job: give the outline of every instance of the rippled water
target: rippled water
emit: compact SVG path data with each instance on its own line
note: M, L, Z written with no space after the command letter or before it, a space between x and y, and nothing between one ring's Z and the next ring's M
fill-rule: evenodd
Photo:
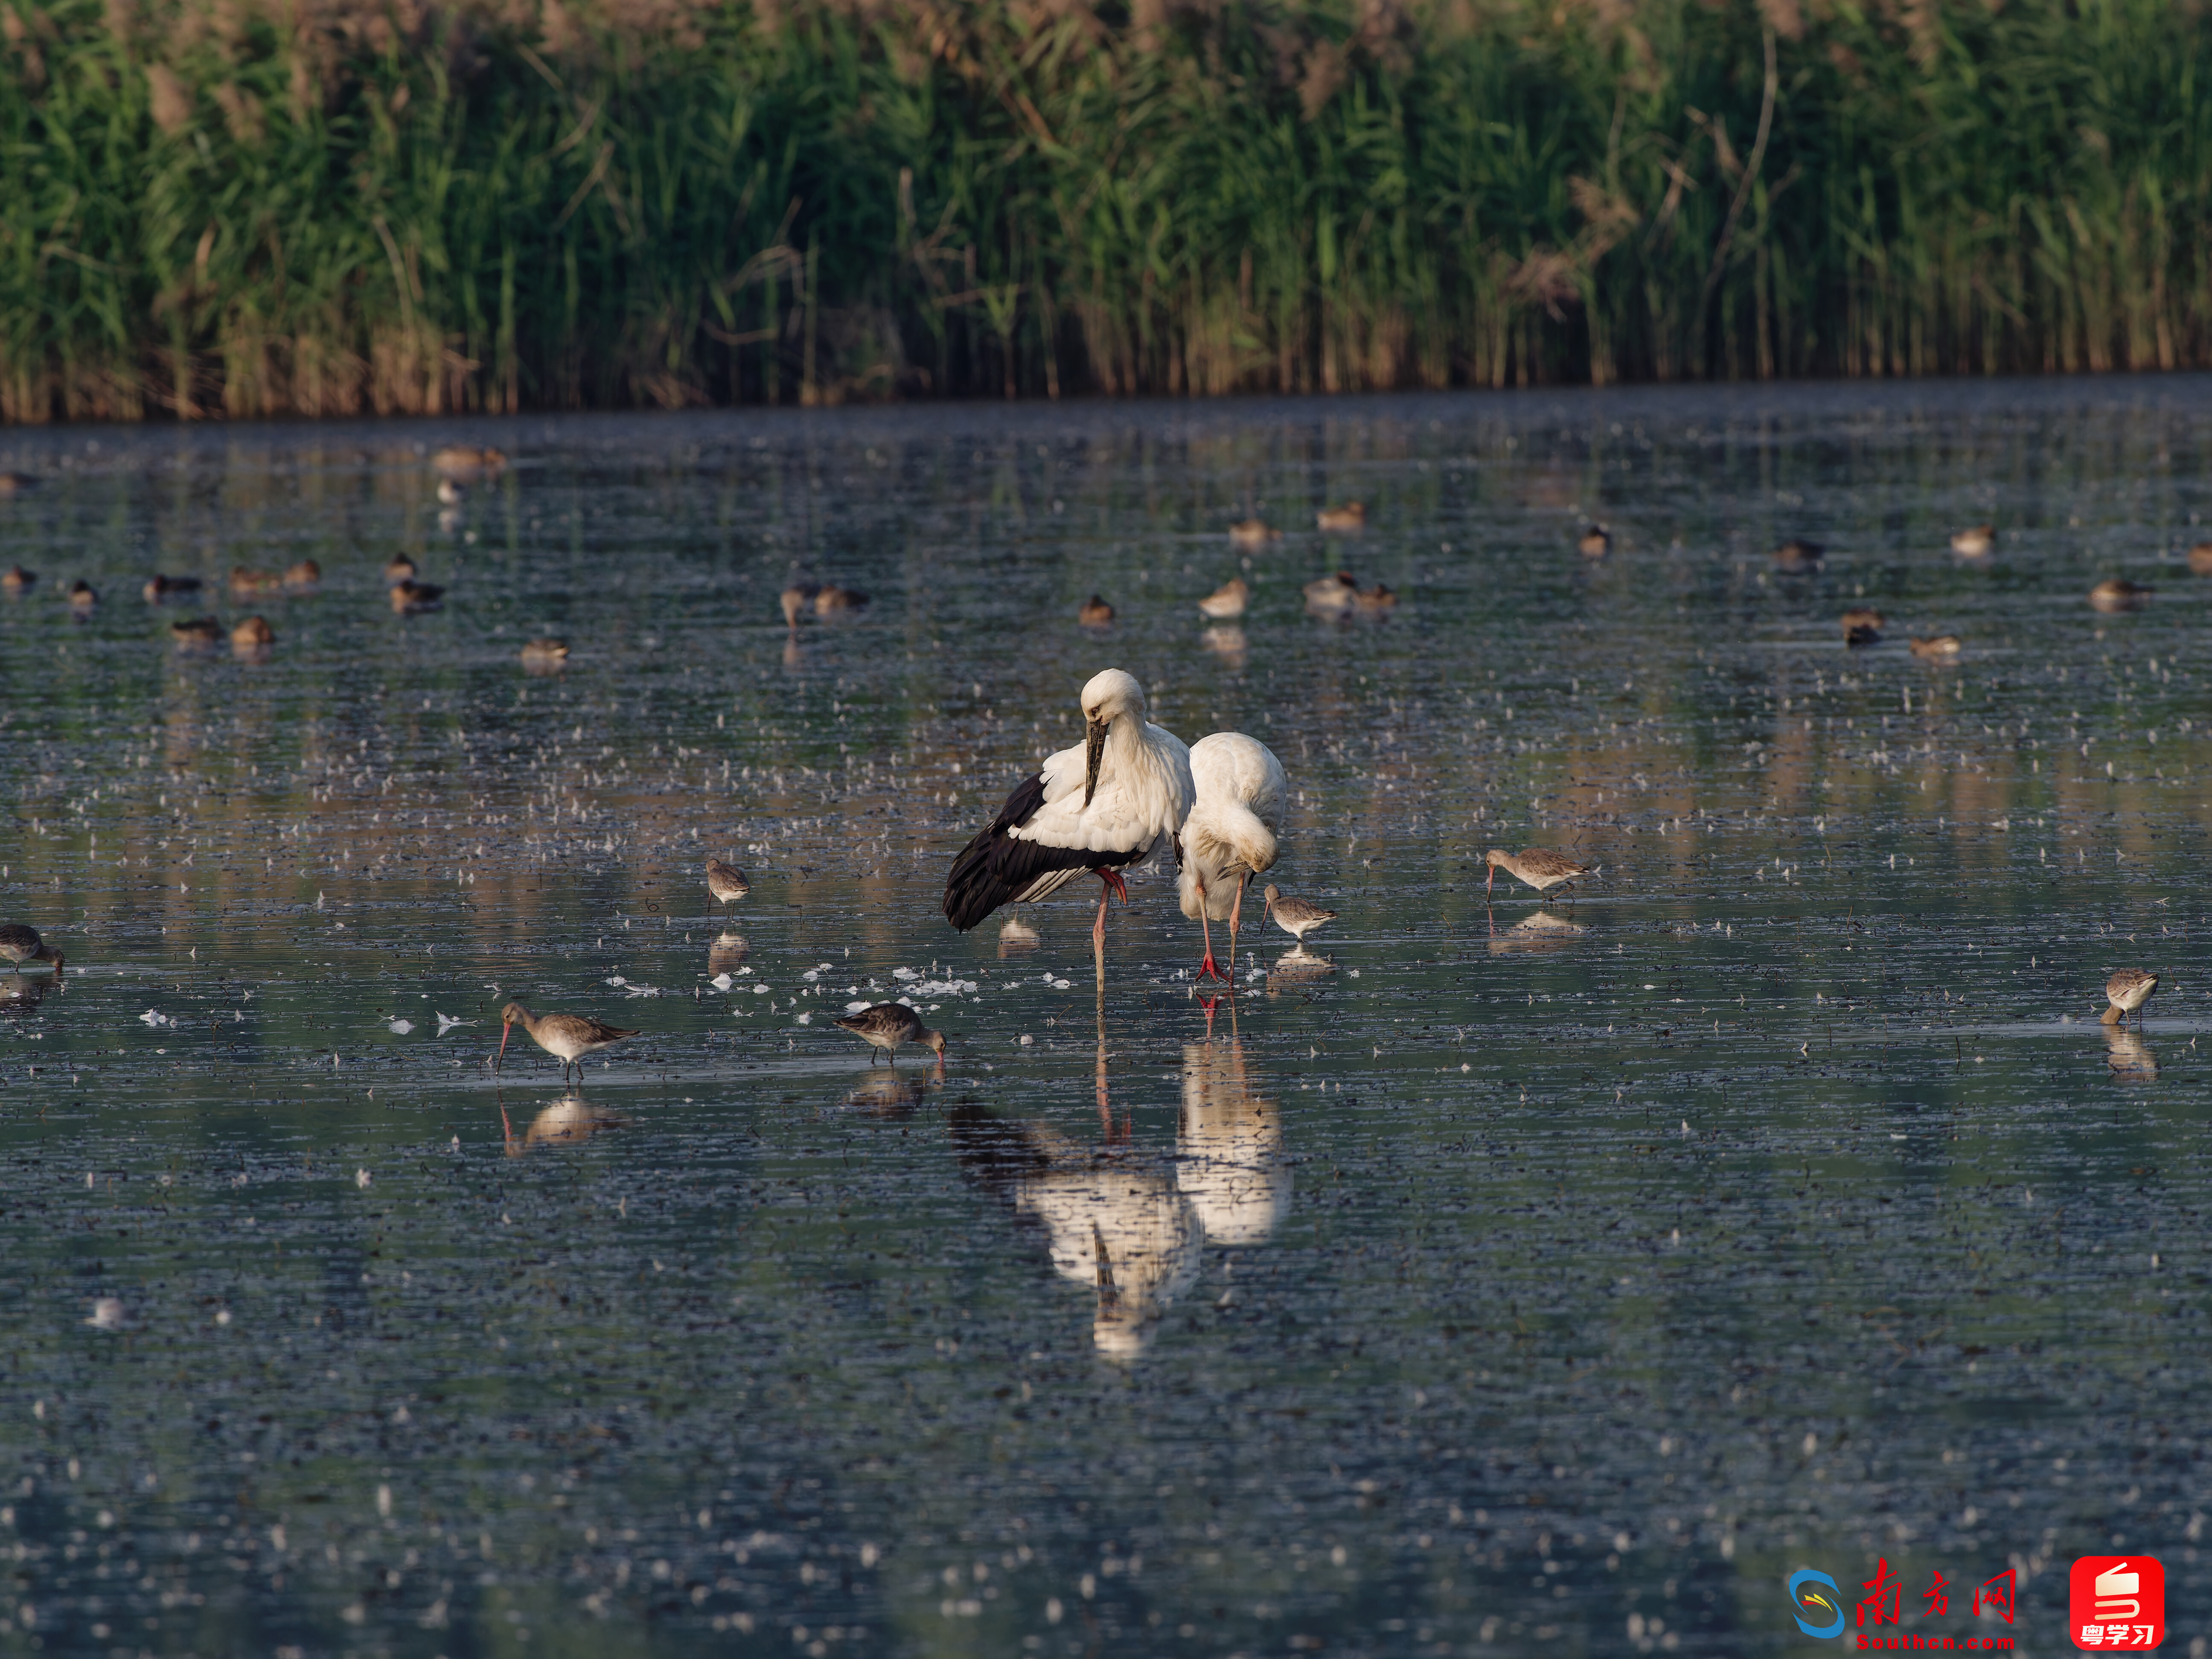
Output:
M1900 1632L2066 1650L2065 1569L2078 1553L2152 1551L2169 1574L2170 1648L2202 1659L2206 1245L2205 596L2184 557L2212 500L2212 384L2161 380L998 409L0 436L0 463L45 481L0 503L0 555L40 574L0 616L0 775L10 811L0 908L66 951L65 975L0 977L1 1653L1158 1653L1803 1650L1784 1578L1824 1570L1854 1607L1883 1561L1902 1590ZM1195 996L1196 935L1156 872L1111 916L1103 999L1091 979L1085 889L957 937L937 908L950 856L1042 752L1077 738L1076 688L1107 665L1137 672L1171 730L1257 734L1291 775L1282 886L1340 912L1305 956L1248 916L1233 996ZM571 1091L526 1044L488 1069L507 998L641 1028ZM903 990L954 1038L948 1065L879 1066L831 1018ZM1568 902L1482 886L1484 848L1538 844L1602 866ZM1341 624L1304 615L1300 585L1339 567L1401 594L1387 618ZM441 508L426 452L458 436L507 448L512 470ZM196 613L271 622L266 659L173 649L166 623ZM859 615L786 630L775 596L794 574L866 589ZM2106 975L2131 965L2162 976L2141 1036L2099 1025ZM395 616L380 573L399 550L449 591L442 610ZM319 590L233 602L226 574L313 558ZM1206 624L1193 602L1241 569L1255 592L1241 626ZM745 866L753 891L720 915L701 877L710 854ZM2084 596L2109 574L2156 586L2142 610L2104 616ZM1244 564L1224 527L1256 512L1287 532ZM206 605L145 604L154 571L201 576ZM1837 619L1854 604L1886 613L1882 643L1847 651ZM1969 1610L1974 1589L2010 1569L2018 1622ZM1366 533L1324 541L1316 508L1364 500ZM565 674L524 675L522 641L570 640ZM1793 534L1828 544L1809 574L1766 556ZM1953 556L1952 529L1997 524L1994 557ZM1945 631L1964 653L1931 666L1903 640ZM59 594L82 574L103 602L76 621ZM1120 612L1103 634L1073 620L1094 591ZM1616 537L1601 561L1574 550L1592 519Z

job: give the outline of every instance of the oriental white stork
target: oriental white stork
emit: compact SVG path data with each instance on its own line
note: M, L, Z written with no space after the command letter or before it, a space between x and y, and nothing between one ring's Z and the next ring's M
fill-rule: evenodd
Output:
M1088 871L1103 883L1093 934L1094 950L1102 958L1109 892L1127 896L1121 872L1148 859L1164 843L1172 846L1194 798L1189 751L1179 738L1146 720L1146 702L1139 682L1122 670L1109 669L1093 677L1082 690L1085 741L1048 757L1038 771L1013 791L992 823L972 839L954 860L945 889L943 912L957 930L968 931L1003 904L1041 900Z
M1287 794L1287 779L1279 761L1264 744L1239 732L1216 732L1200 739L1188 752L1196 798L1182 832L1183 858L1179 883L1180 908L1187 917L1200 920L1206 948L1200 977L1227 978L1216 964L1211 948L1210 920L1230 921L1231 968L1243 890L1253 875L1268 870L1277 860L1279 845L1275 828Z

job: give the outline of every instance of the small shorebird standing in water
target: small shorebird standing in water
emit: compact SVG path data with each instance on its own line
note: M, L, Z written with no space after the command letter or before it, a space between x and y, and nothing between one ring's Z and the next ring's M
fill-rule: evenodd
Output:
M433 468L446 479L465 480L495 477L506 468L507 457L497 448L455 445L441 448L430 457Z
M1102 628L1110 625L1115 618L1115 608L1095 592L1079 610L1079 623L1086 628Z
M2191 573L2199 576L2212 575L2212 542L2201 542L2191 546L2187 552L2187 562Z
M1229 620L1242 617L1245 612L1251 591L1249 585L1239 576L1234 578L1213 592L1198 601L1198 607L1203 615L1214 620Z
M439 608L446 590L443 586L408 579L392 585L388 592L392 611L400 615L413 615Z
M513 1025L520 1022L538 1046L562 1061L563 1076L573 1065L580 1079L582 1057L639 1034L637 1030L616 1027L587 1016L562 1014L534 1015L518 1001L510 1001L502 1011L502 1038L498 1055L501 1058Z
M526 671L534 673L552 673L565 666L570 648L566 641L548 637L530 641L520 648L520 661Z
M0 927L0 954L19 967L25 963L48 963L57 976L62 972L64 961L63 953L46 945L36 930L26 925L11 923Z
M222 625L213 616L171 623L168 629L180 648L191 649L211 647L219 643L222 635Z
M1356 579L1348 572L1340 571L1304 584L1303 593L1309 611L1317 615L1330 616L1340 615L1352 609L1359 591Z
M99 605L99 594L88 581L79 578L68 591L68 602L73 612L80 616L89 614Z
M1854 647L1871 645L1879 641L1887 620L1879 611L1868 607L1857 607L1844 612L1839 620L1846 645Z
M384 567L384 576L387 583L396 584L413 579L419 574L419 567L410 556L403 552L394 556Z
M1583 866L1554 851L1544 848L1526 848L1517 855L1497 848L1485 853L1484 861L1490 870L1486 881L1486 895L1494 884L1495 873L1500 868L1540 892L1593 872L1594 867Z
M1232 545L1250 551L1262 550L1271 544L1281 539L1282 532L1268 526L1263 520L1255 517L1235 523L1230 527L1229 534Z
M1577 543L1578 550L1584 557L1597 558L1605 556L1611 550L1613 540L1612 533L1604 526L1594 524L1587 528Z
M2093 607L2101 611L2111 612L2140 609L2155 590L2149 586L2138 584L2124 578L2109 578L2098 583L2090 590L2088 599Z
M1366 510L1362 501L1350 501L1336 507L1324 507L1316 514L1316 526L1322 532L1337 533L1353 533L1364 531L1366 522Z
M1961 641L1954 635L1944 635L1926 638L1910 638L1907 644L1912 654L1919 659L1948 661L1956 659L1961 651Z
M1271 884L1262 889L1266 911L1283 930L1293 935L1302 949L1306 934L1336 919L1337 913L1296 897L1285 896L1277 885Z
M711 898L726 905L746 896L750 890L750 884L744 873L736 866L722 860L711 859L706 864L707 884Z
M1770 556L1773 564L1784 573L1802 573L1820 567L1825 558L1825 548L1822 544L1794 537L1775 549Z
M874 1048L887 1050L895 1066L897 1048L909 1042L934 1051L942 1065L947 1039L943 1032L926 1027L913 1008L901 1003L886 1002L835 1020L835 1024L863 1038Z
M169 598L198 594L202 586L201 580L194 575L172 576L157 573L148 580L142 589L143 596L148 603L159 604Z
M2136 1012L2138 1029L2141 1024L2140 1009L2155 991L2160 981L2156 975L2139 969L2127 969L2113 973L2104 988L2110 1005L2100 1018L2106 1026L2124 1023L2126 1013Z
M37 580L37 573L15 564L3 573L0 573L0 589L11 596L19 596L34 586Z
M1982 524L1967 527L1954 532L1948 539L1951 550L1962 557L1977 558L1986 556L1993 551L1997 535L1992 525Z
M234 651L241 654L265 653L275 641L274 630L265 619L258 615L244 619L231 629L229 638Z

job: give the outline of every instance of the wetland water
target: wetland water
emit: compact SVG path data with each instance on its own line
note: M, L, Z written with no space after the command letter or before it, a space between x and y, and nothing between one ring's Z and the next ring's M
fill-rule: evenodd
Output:
M0 434L0 463L45 481L0 503L0 557L40 573L0 614L0 915L47 932L67 974L0 978L0 1654L1803 1652L1784 1579L1823 1570L1854 1607L1886 1561L1911 1635L2065 1652L2071 1559L2143 1550L2166 1564L2172 1651L2202 1659L2207 1274L2209 610L2184 557L2212 506L2212 381L2117 380ZM1340 912L1302 960L1251 903L1232 997L1194 997L1199 937L1155 871L1110 917L1103 1008L1090 976L1090 882L1023 915L1041 941L949 933L937 907L951 856L1045 750L1078 740L1080 684L1109 665L1136 672L1171 731L1259 735L1291 774L1280 884ZM520 1036L494 1077L499 1007L512 998L642 1028L570 1091ZM881 1066L830 1019L902 991L954 1039L947 1066ZM1603 866L1569 902L1483 886L1482 850L1538 844ZM1206 624L1193 603L1243 568L1224 527L1255 511L1279 526L1241 627ZM1346 626L1304 615L1300 585L1340 567L1401 593L1394 615ZM173 649L168 621L255 611L276 633L265 661ZM502 446L511 470L442 509L424 453L455 438ZM857 617L785 629L775 596L797 574L872 593ZM2127 965L2162 975L2141 1036L2099 1025L2104 978ZM450 592L441 611L395 616L380 572L403 550ZM313 559L319 591L233 604L227 573ZM2083 596L2109 574L2156 586L2142 610L2100 616ZM149 606L137 590L155 570L202 577L207 605ZM518 647L550 632L574 647L564 675L525 676ZM706 856L743 865L750 896L710 915ZM1837 618L1855 604L1886 613L1882 643L1847 651ZM1828 544L1822 568L1788 574L1766 555L1793 534ZM1367 532L1324 542L1314 509L1358 497ZM2012 1571L2017 1620L1969 1611L1975 1587ZM1957 559L1948 533L1990 520L1995 556ZM1931 666L1904 639L1947 631L1964 653ZM1074 624L1094 590L1120 608L1110 633ZM104 603L73 621L61 592L82 575ZM1613 528L1609 557L1576 554L1589 520Z

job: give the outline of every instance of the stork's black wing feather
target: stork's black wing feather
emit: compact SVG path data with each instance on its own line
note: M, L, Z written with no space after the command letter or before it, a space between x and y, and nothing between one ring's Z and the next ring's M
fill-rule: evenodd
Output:
M1055 847L1008 834L1028 823L1045 801L1042 774L1028 778L1012 793L990 825L973 837L956 858L945 882L943 911L955 929L964 932L977 926L999 907L1029 892L1040 879L1058 873L1120 866L1137 861L1149 848L1121 854Z

